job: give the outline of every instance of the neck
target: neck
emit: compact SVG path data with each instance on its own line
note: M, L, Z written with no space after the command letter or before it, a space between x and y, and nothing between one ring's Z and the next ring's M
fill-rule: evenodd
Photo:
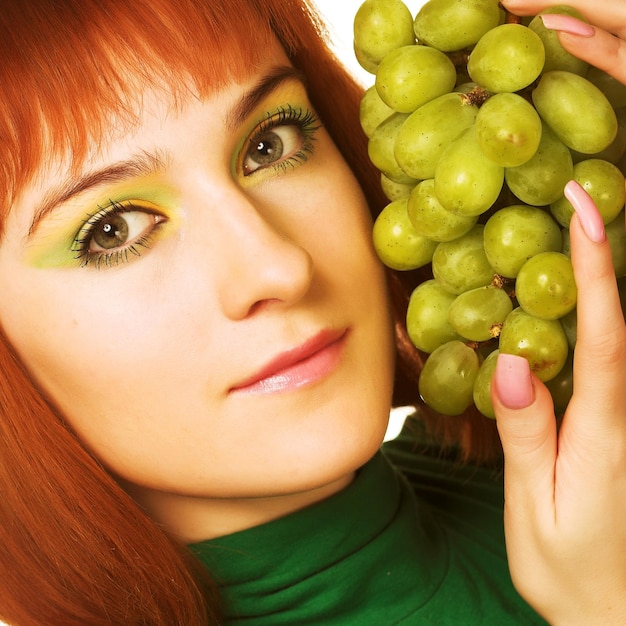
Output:
M309 506L333 495L348 486L356 474L352 472L327 484L300 492L263 497L213 498L185 495L175 493L167 494L145 491L135 486L124 485L125 489L135 500L153 519L184 544L189 544L228 535L272 521Z

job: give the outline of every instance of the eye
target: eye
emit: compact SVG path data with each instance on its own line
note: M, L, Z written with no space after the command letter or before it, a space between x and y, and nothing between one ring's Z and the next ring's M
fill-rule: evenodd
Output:
M260 168L277 163L297 153L302 147L304 140L301 128L293 125L277 127L254 137L251 141L244 160L244 175L248 175Z
M101 265L110 266L128 261L132 256L140 256L142 250L149 247L152 236L160 225L167 220L164 216L148 207L132 203L124 204L111 201L110 205L102 208L85 222L81 228L71 249L76 253L76 257L82 259L82 266L93 265L99 268Z
M314 113L308 110L298 109L289 106L266 118L257 128L248 140L243 158L243 175L248 176L259 170L271 167L285 169L306 160L313 151L313 144L316 132L320 127L318 120Z
M109 250L121 247L140 238L150 230L156 223L157 216L141 211L127 211L103 218L92 230L89 246L89 252Z

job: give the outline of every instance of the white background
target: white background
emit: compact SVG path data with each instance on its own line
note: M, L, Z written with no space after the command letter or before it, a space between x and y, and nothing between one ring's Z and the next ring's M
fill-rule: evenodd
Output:
M318 7L322 16L326 21L335 50L340 58L365 86L373 84L373 76L362 69L355 60L352 48L353 42L353 21L356 13L364 0L313 0L314 4ZM403 0L414 17L426 0Z

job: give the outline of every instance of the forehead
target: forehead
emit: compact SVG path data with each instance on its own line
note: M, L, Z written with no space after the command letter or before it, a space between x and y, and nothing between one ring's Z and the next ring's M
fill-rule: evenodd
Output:
M61 153L53 149L41 165L37 172L56 172L59 165L68 173L75 173L91 162L102 160L113 144L134 142L138 136L152 138L154 144L158 145L161 127L190 109L201 107L206 111L210 110L213 117L227 123L227 128L234 130L241 120L259 100L261 95L270 91L272 86L290 78L294 79L302 77L293 67L284 50L275 38L265 43L263 57L238 74L227 74L222 80L202 89L191 76L180 76L175 85L142 82L132 76L127 79L133 83L132 98L126 100L123 107L103 111L99 124L99 132L89 135L89 140L79 159L77 152L70 149Z
M166 89L143 88L134 110L121 118L111 117L109 131L97 141L92 141L81 162L68 155L47 158L16 199L8 218L10 223L18 223L24 230L24 221L31 219L33 210L36 215L47 214L49 205L53 207L80 192L83 187L93 185L92 180L115 182L131 176L140 177L167 168L177 154L176 160L190 150L195 142L233 141L227 137L241 134L241 125L247 125L251 114L259 115L269 103L267 99L273 93L281 94L281 99L288 93L301 95L303 88L301 74L292 66L282 47L275 40L268 43L263 63L251 73L216 88L212 93L202 96L190 82L185 98L174 99Z
M277 47L276 37L254 2L238 0L225 12L221 3L161 0L126 2L122 0L59 0L52 11L48 3L27 2L11 20L10 29L0 31L3 63L0 68L0 89L5 95L0 102L0 184L6 191L0 213L4 215L21 190L45 164L61 159L79 168L94 147L111 138L111 133L126 130L135 123L146 93L153 92L169 98L172 107L178 107L190 97L204 97L234 81L241 81L257 73Z

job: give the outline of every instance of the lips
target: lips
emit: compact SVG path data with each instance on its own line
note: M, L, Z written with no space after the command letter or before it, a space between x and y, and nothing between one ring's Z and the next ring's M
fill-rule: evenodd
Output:
M267 394L294 390L314 383L324 378L334 370L341 359L348 334L347 328L338 330L325 330L316 335L297 348L279 354L253 375L230 389L230 393L259 394Z

